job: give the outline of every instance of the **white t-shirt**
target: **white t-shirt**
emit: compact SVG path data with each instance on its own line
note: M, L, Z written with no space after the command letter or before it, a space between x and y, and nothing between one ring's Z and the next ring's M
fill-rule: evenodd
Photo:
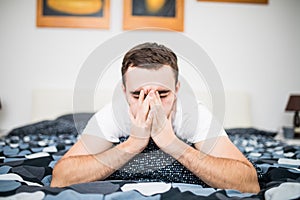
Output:
M194 144L195 143L208 139L220 136L227 136L225 131L213 118L211 113L204 105L199 103L195 106L188 109L183 109L180 103L177 102L176 106L176 110L173 122L173 128L175 133L179 138L183 140ZM113 143L118 143L120 137L126 137L130 135L130 119L128 113L128 105L121 108L116 106L113 107L111 102L105 106L100 110L93 115L86 126L82 134L85 134L99 137L107 140Z

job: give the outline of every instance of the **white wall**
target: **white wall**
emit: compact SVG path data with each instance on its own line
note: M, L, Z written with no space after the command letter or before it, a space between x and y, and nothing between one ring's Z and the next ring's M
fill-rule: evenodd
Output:
M284 112L289 93L294 92L300 93L300 6L300 0L270 0L268 5L198 2L194 0L185 0L185 34L203 47L214 62L219 72L226 90L237 90L249 93L251 98L252 123L254 127L270 130L275 130L284 125L291 125L293 114ZM33 89L42 88L73 88L81 65L92 50L111 37L122 32L122 0L111 0L111 25L109 30L49 28L37 28L35 24L36 0L0 0L0 96L3 106L0 112L0 129L9 129L29 123L31 119L31 97Z

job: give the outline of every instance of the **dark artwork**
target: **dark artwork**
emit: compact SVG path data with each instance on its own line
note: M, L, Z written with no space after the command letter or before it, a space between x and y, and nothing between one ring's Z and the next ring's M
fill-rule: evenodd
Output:
M44 16L73 16L90 17L103 17L103 9L105 2L104 0L100 0L98 1L102 2L102 6L100 10L98 12L91 14L73 14L57 11L59 10L52 9L52 8L48 6L47 1L49 0L43 0L43 5L42 11Z
M175 17L176 13L176 1L174 0L165 0L165 1L164 5L160 8L156 9L152 9L147 6L147 4L146 0L133 0L132 3L132 15L135 16L148 16L167 17Z

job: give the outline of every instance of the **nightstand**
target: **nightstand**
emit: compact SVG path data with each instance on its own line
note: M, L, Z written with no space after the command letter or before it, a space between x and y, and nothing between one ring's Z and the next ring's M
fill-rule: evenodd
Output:
M289 145L300 145L300 140L299 138L295 139L297 138L285 138L283 134L283 133L282 129L281 131L279 131L275 138L276 139L288 144Z

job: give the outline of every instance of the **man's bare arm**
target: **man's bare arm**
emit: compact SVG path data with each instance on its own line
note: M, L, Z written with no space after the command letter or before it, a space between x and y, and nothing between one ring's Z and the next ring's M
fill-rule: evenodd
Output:
M112 144L105 139L95 136L83 135L81 139L72 147L56 165L53 171L51 186L54 187L61 187L77 183L89 182L98 180L102 180L106 178L129 161L137 154L143 151L149 142L152 119L148 114L149 112L149 102L147 98L144 101L144 91L141 90L137 104L138 111L134 117L130 110L131 126L130 137L124 142L111 148Z
M144 148L147 145L148 141L143 141L139 139L129 137L126 141L112 148L110 148L100 153L94 154L90 154L86 151L85 155L79 155L73 154L68 152L69 155L64 156L56 165L53 171L52 179L51 183L51 187L62 187L77 183L81 183L94 181L99 180L103 180L125 164L137 154L141 152ZM78 141L74 146L74 149L70 151L78 151L83 152L87 150L81 150L86 148L82 141Z
M232 143L227 136L222 136L213 138L204 142L200 142L196 143L194 148L181 141L175 134L172 125L172 111L167 117L162 108L162 103L157 91L155 95L151 95L153 101L150 101L151 111L153 115L151 134L152 138L159 148L176 159L188 169L205 182L212 187L228 189L236 189L245 192L259 192L259 186L256 174L256 171L252 165Z
M169 154L175 158L188 169L192 172L202 180L209 185L213 187L227 189L236 189L242 192L247 192L256 193L260 190L255 169L252 165L247 159L242 156L233 154L239 154L233 149L222 149L224 153L224 151L232 155L223 155L219 152L218 154L225 157L218 157L213 154L217 154L216 151L220 151L221 148L214 150L216 152L204 153L199 150L201 148L199 144L195 146L199 148L198 150L188 145L180 140L176 137L167 147L162 147L162 150ZM224 135L218 142L225 147L232 148L232 146L225 140L230 140Z

